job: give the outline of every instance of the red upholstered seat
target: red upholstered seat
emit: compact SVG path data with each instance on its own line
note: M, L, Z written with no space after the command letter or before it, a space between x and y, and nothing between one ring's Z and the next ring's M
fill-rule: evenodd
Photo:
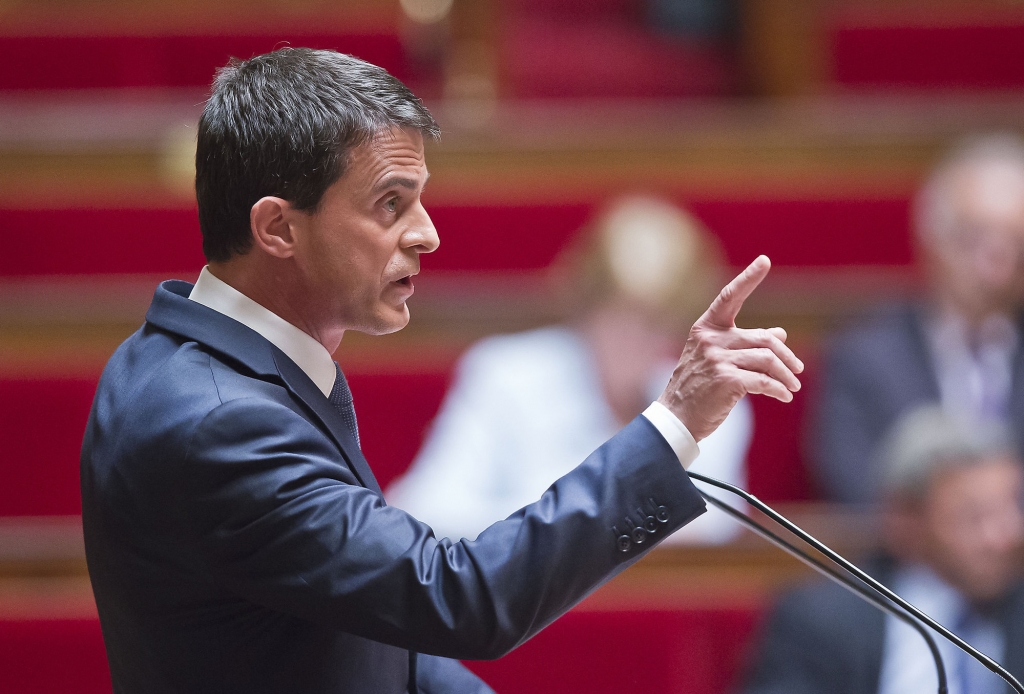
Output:
M908 199L900 197L870 199L753 197L682 201L721 239L730 263L743 266L762 252L769 255L776 266L908 265L912 260ZM197 216L193 209L2 209L5 253L0 255L0 277L76 274L150 273L193 277L203 265ZM458 272L538 270L549 266L559 251L593 213L595 202L518 205L427 205L444 243L438 252L422 258L425 272L437 270Z
M8 253L0 255L0 276L95 275L145 273L168 274L191 272L192 280L204 263L196 209L180 208L176 209L17 209L0 211L4 218L3 232L5 241L14 245Z
M729 691L745 658L747 645L759 617L759 611L748 609L693 609L671 610L571 612L505 658L491 662L466 663L499 692L528 692L535 694L654 692L685 692L689 694L724 694Z
M718 46L685 41L658 35L639 24L626 24L612 20L588 20L567 22L540 18L524 17L507 21L502 48L503 76L512 95L522 98L609 97L628 98L647 98L724 95L734 91L735 76L727 53Z
M96 387L96 378L7 378L0 379L0 474L4 482L0 485L0 516L76 515L81 513L81 500L79 486L79 458L83 435Z
M690 41L660 35L647 25L644 18L645 3L641 0L506 0L501 23L500 57L503 84L511 96L530 98L598 97L641 98L720 95L734 92L737 80L735 67L728 52L722 46L709 42Z
M292 31L279 32L191 35L158 34L145 35L0 35L0 90L115 88L138 87L208 87L215 69L224 65L230 57L248 58L284 45L335 49L352 54L381 66L400 77L408 75L404 53L398 34Z
M503 5L507 10L521 15L528 14L552 17L584 19L588 17L615 17L636 20L643 15L645 0L503 0Z
M683 692L690 694L723 694L734 678L759 614L757 610L740 608L627 611L573 611L506 658L491 662L473 662L468 665L499 691L563 694L574 692L618 694L622 692ZM98 619L90 619L0 620L0 689L6 694L103 694L112 690Z
M22 619L18 620L0 620L0 690L7 694L110 694L112 687L99 623L97 619Z
M413 373L365 373L349 370L348 378L357 410L363 451L383 489L406 470L420 448L426 431L439 408L450 379L450 370Z
M1024 86L1024 12L1019 7L964 4L939 9L926 3L917 6L900 4L890 8L880 4L839 14L833 20L828 34L831 51L833 80L844 87L859 89L963 90L1017 90Z

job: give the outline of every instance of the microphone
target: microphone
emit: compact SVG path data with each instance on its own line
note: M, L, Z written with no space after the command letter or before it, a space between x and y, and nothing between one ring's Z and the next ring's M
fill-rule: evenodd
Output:
M704 499L734 518L756 534L782 549L819 573L840 585L877 608L899 619L916 630L926 642L934 661L938 677L938 694L948 694L947 677L943 660L934 639L919 622L868 590L766 528L744 514L707 493L700 490Z
M738 487L695 472L687 471L690 478L729 492L742 498L774 521L840 566L864 584L904 611L899 611L894 606L793 545L744 514L701 490L702 496L710 503L742 523L763 538L783 549L876 607L914 627L927 643L935 661L939 680L939 694L946 694L946 674L941 657L932 637L918 622L922 622L1003 679L1019 694L1024 694L1024 686L1010 673L998 663L972 646L818 540L753 495Z

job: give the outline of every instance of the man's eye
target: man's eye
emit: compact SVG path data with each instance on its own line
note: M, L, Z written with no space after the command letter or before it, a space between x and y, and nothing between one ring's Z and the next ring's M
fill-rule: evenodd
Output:
M389 199L385 203L385 209L390 212L394 212L397 208L398 198L394 197Z

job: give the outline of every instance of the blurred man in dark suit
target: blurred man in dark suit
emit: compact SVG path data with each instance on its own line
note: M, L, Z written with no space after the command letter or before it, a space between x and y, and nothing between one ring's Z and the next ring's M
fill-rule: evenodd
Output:
M739 330L733 321L744 300L769 271L763 256L728 286L695 325L671 380L657 401L546 491L540 500L485 530L474 543L435 538L428 526L387 504L360 448L356 416L346 380L332 357L347 329L382 335L405 327L420 254L435 251L440 240L420 200L427 176L423 139L439 134L432 116L406 87L379 68L333 51L282 49L220 70L198 127L196 187L206 266L195 285L173 280L159 285L143 326L114 353L100 381L82 449L83 521L88 563L114 682L118 694L486 692L490 690L454 658L495 658L515 648L705 508L685 472L701 440L713 431L745 393L765 393L789 402L802 366L784 344L784 330Z
M881 485L884 494L883 531L886 553L866 566L869 573L989 656L995 658L1019 678L1024 674L1024 585L1020 580L1020 551L1024 534L1024 516L1021 509L1024 475L1008 431L1003 426L954 417L934 405L908 413L883 446ZM743 690L744 694L897 694L937 691L937 677L932 657L921 635L905 624L886 615L834 583L816 584L795 590L781 599L765 628L759 654ZM934 633L947 668L951 694L1002 694L1008 690L1003 680Z
M967 140L937 168L918 195L915 208L916 236L921 259L929 280L929 296L923 301L882 310L865 322L838 336L826 357L822 388L812 431L813 455L818 481L827 498L842 502L866 504L875 500L879 481L874 464L878 443L901 414L925 403L938 403L951 412L1011 424L1018 437L1024 430L1024 352L1021 348L1022 326L1019 310L1024 280L1024 141L1013 135L1001 134Z

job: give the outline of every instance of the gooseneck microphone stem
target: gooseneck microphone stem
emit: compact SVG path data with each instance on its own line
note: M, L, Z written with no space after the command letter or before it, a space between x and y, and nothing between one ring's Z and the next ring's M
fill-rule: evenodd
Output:
M700 489L705 500L729 515L756 534L785 551L819 573L857 595L877 608L902 621L917 631L925 641L935 662L938 679L938 694L948 694L947 677L945 667L939 650L932 636L917 620L898 609L893 605L843 574L824 563L763 526L740 511Z
M751 494L733 485L688 470L688 475L693 479L729 492L739 496L787 530L792 533L892 602L931 628L1007 682L1019 694L1024 694L1024 686L1010 673L998 663L944 627L912 604L908 602L789 520Z

